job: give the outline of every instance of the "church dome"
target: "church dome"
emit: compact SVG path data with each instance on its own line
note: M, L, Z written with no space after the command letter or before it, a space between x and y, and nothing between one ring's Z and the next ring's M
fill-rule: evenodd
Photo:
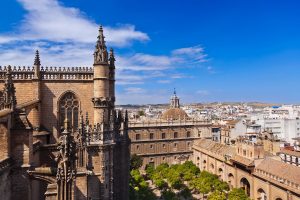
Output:
M188 119L188 116L185 111L180 108L171 108L167 110L162 114L161 118L165 120L177 120L182 119L180 120L187 119Z

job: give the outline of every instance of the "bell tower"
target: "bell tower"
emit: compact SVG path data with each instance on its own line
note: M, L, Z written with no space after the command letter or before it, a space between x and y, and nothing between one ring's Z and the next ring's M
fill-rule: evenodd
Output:
M170 100L171 100L170 103L170 107L173 108L180 108L179 98L177 97L175 88L174 87L174 91L173 95Z

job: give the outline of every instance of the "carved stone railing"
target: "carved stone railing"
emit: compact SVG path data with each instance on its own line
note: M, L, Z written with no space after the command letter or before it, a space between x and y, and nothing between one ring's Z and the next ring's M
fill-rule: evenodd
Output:
M93 80L93 68L89 67L41 67L40 71L40 75L42 80ZM12 75L14 80L29 80L33 79L35 75L35 71L34 67L27 67L23 66L23 67L18 66L18 67L14 66L13 68L12 66ZM7 71L7 67L5 65L4 67L0 66L0 80L4 80L6 76Z
M104 131L103 129L104 128L99 125L93 125L95 126L89 125L91 126L86 127L85 134L86 141L88 145L93 144L102 143L102 142L104 143L112 141L114 138L114 131L112 130L108 130Z

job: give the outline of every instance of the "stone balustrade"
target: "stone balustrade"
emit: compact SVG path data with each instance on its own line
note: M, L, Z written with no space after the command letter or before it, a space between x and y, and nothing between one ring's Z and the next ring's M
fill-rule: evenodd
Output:
M41 67L40 72L40 78L43 80L93 80L93 68L89 67ZM34 67L27 67L16 66L12 67L12 75L14 80L30 80L34 78L35 76L35 71ZM4 80L6 75L7 69L8 67L4 66L0 66L0 80Z

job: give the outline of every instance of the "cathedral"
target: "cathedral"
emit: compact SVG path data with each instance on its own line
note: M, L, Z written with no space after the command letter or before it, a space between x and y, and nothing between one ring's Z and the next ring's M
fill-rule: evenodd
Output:
M115 110L115 61L113 49L107 50L102 27L100 27L94 53L94 63L92 68L86 67L42 67L39 52L36 52L33 67L16 67L8 66L0 67L0 127L0 200L37 200L41 199L52 200L97 200L128 200L130 149L130 140L128 134L128 114Z

